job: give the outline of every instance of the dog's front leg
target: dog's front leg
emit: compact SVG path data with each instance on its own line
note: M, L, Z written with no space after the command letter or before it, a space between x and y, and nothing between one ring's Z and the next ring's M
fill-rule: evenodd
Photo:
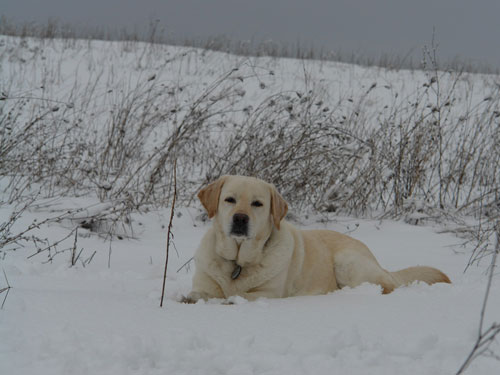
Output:
M193 283L192 290L187 297L182 298L181 302L186 303L195 303L201 299L206 300L214 298L226 298L221 288L212 278L202 271L197 270L193 278Z
M285 290L286 276L288 275L284 272L281 272L273 278L258 286L252 288L244 292L237 293L242 297L249 301L253 301L259 298L280 298L287 297Z
M254 301L258 299L259 298L278 298L283 297L280 292L280 295L277 294L275 290L259 290L257 291L251 291L243 293L240 293L239 295L249 301Z

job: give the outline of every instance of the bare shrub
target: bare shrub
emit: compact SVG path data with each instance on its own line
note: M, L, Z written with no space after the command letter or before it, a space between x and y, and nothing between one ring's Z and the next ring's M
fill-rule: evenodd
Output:
M257 176L273 182L298 208L313 207L317 210L338 211L351 214L372 214L378 212L394 217L416 214L437 217L459 211L470 213L486 201L498 195L497 172L500 166L496 140L498 136L498 113L500 97L497 89L484 100L471 107L455 106L457 91L456 87L462 75L438 72L446 77L447 85L436 88L438 81L433 75L408 103L398 102L375 118L371 118L364 105L375 85L356 101L327 106L317 91L281 93L268 97L258 107L249 109L245 120L235 126L230 137L216 149L224 151L214 156L206 180L211 180L224 173L237 173Z
M189 103L179 104L178 93L182 88L159 83L153 73L124 88L98 88L101 73L84 85L74 83L74 93L65 104L42 98L16 98L5 92L3 112L2 165L4 176L11 176L12 195L34 184L42 184L45 195L94 191L101 201L112 201L129 211L148 205L163 206L169 198L169 184L164 178L169 175L174 153L178 158L180 183L188 183L195 170L205 173L203 183L223 173L239 173L259 176L275 183L286 196L299 204L299 208L312 207L321 210L366 214L377 211L397 216L415 211L428 211L473 206L479 190L494 187L487 195L495 194L497 183L498 152L494 152L499 98L498 89L471 107L456 106L457 85L461 83L462 74L430 70L428 82L407 101L398 100L374 119L365 104L377 87L375 83L356 99L333 103L313 86L307 90L271 94L255 107L243 105L240 109L244 115L228 123L224 115L233 111L245 96L237 66L217 79ZM108 109L104 110L91 100L93 96L102 97ZM190 191L200 185L200 181L192 181ZM220 131L229 135L221 138L213 135ZM27 121L25 107L31 114Z
M67 103L41 97L19 97L6 90L0 109L0 129L2 136L0 143L0 174L7 181L6 188L12 202L18 201L35 189L45 198L60 195L94 194L100 201L109 203L100 211L92 210L92 217L78 217L81 222L93 223L93 227L106 227L111 231L121 222L128 222L128 216L133 211L147 210L153 207L162 207L169 201L171 185L168 180L174 159L178 160L180 173L184 176L183 183L188 185L194 170L202 168L205 162L198 150L207 149L214 130L225 126L221 119L228 113L233 113L235 104L243 99L245 92L240 88L242 79L237 78L239 68L234 66L186 103L178 97L184 87L158 82L155 74L140 78L134 83L111 88L102 82L102 74L91 75L88 82L83 85L76 81ZM181 199L190 199L193 188L191 184L184 195ZM112 224L103 224L107 219Z
M126 82L114 79L114 72L105 70L90 57L86 81L76 77L69 94L62 101L52 90L62 73L49 66L40 96L15 94L15 88L30 69L19 63L21 76L13 75L2 94L0 109L0 168L11 202L16 202L29 192L38 191L44 198L59 195L93 195L105 204L98 210L74 217L77 224L90 226L97 231L111 231L130 222L129 213L167 206L172 194L169 180L174 159L178 162L179 203L189 203L200 186L224 174L235 173L257 176L274 183L298 211L312 209L319 211L383 217L402 217L413 223L445 217L458 221L459 217L473 215L480 221L495 217L498 204L500 159L499 145L500 97L499 88L493 85L479 97L466 73L440 71L434 54L430 52L426 81L410 93L403 94L374 82L356 95L334 101L303 65L303 83L291 91L269 91L263 79L276 73L246 60L239 61L200 90L193 85L162 81L159 76L179 60L184 69L191 69L191 54L204 56L206 51L182 50L166 59L161 49L146 44L130 43L121 47L135 52L134 66L142 73ZM12 55L32 54L34 60L40 58L40 50L20 40L18 49L10 49ZM247 100L245 87L257 84L263 94L261 100ZM381 91L392 97L383 108L374 110L371 106ZM89 41L87 54L92 54L92 45ZM150 37L157 38L154 28Z

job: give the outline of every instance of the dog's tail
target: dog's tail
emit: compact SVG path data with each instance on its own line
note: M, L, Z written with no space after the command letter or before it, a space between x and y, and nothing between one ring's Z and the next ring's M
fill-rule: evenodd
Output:
M411 267L398 271L394 272L390 272L393 278L397 285L396 287L402 286L410 284L415 281L422 281L430 285L436 283L442 282L443 283L451 283L451 282L447 275L441 271L437 269L432 267L422 266L414 266L416 267Z

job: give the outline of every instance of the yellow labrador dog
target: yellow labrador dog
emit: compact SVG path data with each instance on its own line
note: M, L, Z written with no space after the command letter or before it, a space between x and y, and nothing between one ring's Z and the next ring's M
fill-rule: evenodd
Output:
M437 269L423 266L411 267L395 272L390 272L382 268L368 248L361 242L338 232L327 230L299 230L283 219L289 206L272 185L255 178L239 176L224 176L202 189L198 195L210 218L215 218L212 226L204 236L195 256L196 271L193 280L192 290L184 302L195 302L200 299L225 298L238 295L248 300L254 300L260 297L275 298L294 296L324 294L346 286L354 287L366 282L380 285L384 293L389 293L398 287L417 280L432 284L438 282L450 283L449 277Z

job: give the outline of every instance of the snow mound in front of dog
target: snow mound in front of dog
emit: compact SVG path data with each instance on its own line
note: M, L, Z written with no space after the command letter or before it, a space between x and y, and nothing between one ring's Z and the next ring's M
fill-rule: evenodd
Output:
M248 301L239 297L231 298L232 305L222 305L218 300L189 305L176 302L179 297L189 292L194 268L192 263L176 272L193 254L208 224L195 220L198 211L183 209L174 221L175 249L171 250L164 307L159 307L165 250L165 236L168 212L133 216L134 229L133 238L113 241L109 255L110 242L84 230L79 230L77 247L83 249L81 256L85 261L96 251L90 263L68 267L69 253L61 253L46 265L47 253L28 258L36 249L27 247L9 253L0 262L12 287L0 316L0 374L90 374L361 374L432 374L455 373L471 349L477 334L480 310L485 288L487 262L462 273L471 251L458 245L460 240L449 234L436 234L433 228L410 226L401 222L380 222L349 219L340 219L326 225L310 220L309 228L326 228L346 232L368 244L384 268L394 270L418 264L438 267L449 275L454 284L427 285L417 283L383 296L378 286L365 284L353 289L344 289L327 295ZM498 374L498 361L482 356L471 364L470 374ZM500 315L500 288L497 281L492 290L484 326ZM52 240L63 237L70 231L61 224L40 227L40 233ZM23 216L24 225L45 213L32 212ZM58 248L71 247L74 240L72 236ZM1 274L0 290L5 283Z

